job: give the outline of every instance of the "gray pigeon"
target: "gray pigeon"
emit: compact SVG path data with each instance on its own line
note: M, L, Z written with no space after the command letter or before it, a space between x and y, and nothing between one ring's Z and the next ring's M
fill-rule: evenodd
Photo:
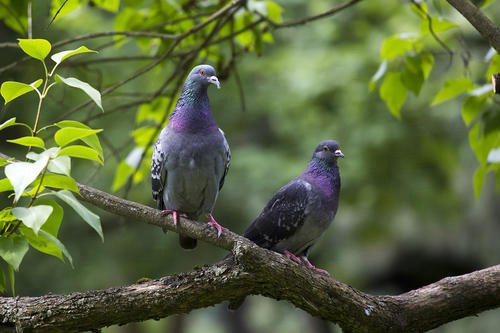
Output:
M338 207L340 187L341 183L337 159L344 156L337 142L330 140L321 142L317 147L307 167L301 175L291 181L276 192L257 218L249 227L244 234L245 237L262 247L281 253L298 263L304 264L309 268L319 273L328 275L327 271L314 266L307 258L309 250L328 227L334 218ZM236 309L242 303L243 299L231 301L228 309Z
M307 257L309 249L328 227L334 218L338 207L340 187L340 177L337 159L344 156L336 142L331 139L320 143L316 148L309 164L302 174L280 189L271 199L260 214L243 235L258 245L284 254L298 262L304 261L307 266L319 272L325 273L326 271L316 268L308 261Z
M221 88L213 67L209 65L200 65L193 68L186 80L175 108L170 116L168 124L161 132L153 148L151 172L153 198L156 200L158 208L166 214L172 214L176 224L179 214L193 220L207 219L209 225L215 227L219 238L222 228L213 217L212 213L218 194L222 187L230 164L230 150L223 132L219 128L211 112L207 92L208 85L213 84ZM197 240L183 235L179 235L180 245L184 248L189 249L196 248Z

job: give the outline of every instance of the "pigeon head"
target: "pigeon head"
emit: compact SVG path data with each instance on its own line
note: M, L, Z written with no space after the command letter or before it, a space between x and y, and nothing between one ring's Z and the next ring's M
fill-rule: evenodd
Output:
M313 160L317 160L322 161L329 165L335 164L339 157L344 157L344 155L340 149L339 145L336 141L332 140L325 140L320 143L316 148L313 155Z
M220 88L220 84L218 78L216 77L214 68L212 66L204 64L205 65L199 65L194 67L191 71L186 80L186 84L193 87L202 88L207 88L210 84L214 84L218 88Z

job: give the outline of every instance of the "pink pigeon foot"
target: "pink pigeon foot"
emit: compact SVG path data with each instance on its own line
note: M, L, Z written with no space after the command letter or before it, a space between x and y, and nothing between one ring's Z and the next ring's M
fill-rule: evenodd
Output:
M178 226L177 225L179 219L179 215L177 211L175 210L163 210L162 209L161 214L164 215L172 214L174 225Z
M303 262L305 263L306 267L318 273L323 274L328 276L330 275L329 272L323 269L315 267L306 257L302 257Z
M300 258L294 254L287 250L283 251L283 254L290 259L295 262L300 264L302 263Z
M208 216L209 220L207 224L214 227L217 231L217 237L219 238L222 233L222 231L223 227L219 224L218 223L211 214L208 214Z

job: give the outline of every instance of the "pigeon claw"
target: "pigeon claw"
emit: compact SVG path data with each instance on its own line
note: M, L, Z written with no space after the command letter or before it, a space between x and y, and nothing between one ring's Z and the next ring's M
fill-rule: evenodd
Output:
M162 209L161 214L164 215L172 214L173 222L175 226L177 226L179 219L179 215L177 211L175 210L163 210Z
M301 263L302 263L301 259L297 256L291 252L287 250L283 251L283 254L290 259L295 262L300 264Z
M208 217L209 219L207 224L214 227L217 231L217 238L219 238L221 236L223 227L217 222L211 214L208 214Z
M306 257L302 257L302 259L307 268L308 268L320 274L321 274L325 275L330 276L329 272L323 269L315 267Z

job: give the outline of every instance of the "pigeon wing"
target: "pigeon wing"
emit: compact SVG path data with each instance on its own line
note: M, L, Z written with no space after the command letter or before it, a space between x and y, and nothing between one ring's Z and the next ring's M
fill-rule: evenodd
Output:
M230 150L229 145L226 139L223 131L219 128L219 130L222 135L224 147L225 155L225 168L219 183L219 191L221 190L224 184L224 181L229 169L231 161L231 154Z
M307 208L310 195L310 184L300 180L296 179L283 187L274 195L257 218L247 230L244 236L263 248L272 248L281 241L293 235L304 223L307 213Z

